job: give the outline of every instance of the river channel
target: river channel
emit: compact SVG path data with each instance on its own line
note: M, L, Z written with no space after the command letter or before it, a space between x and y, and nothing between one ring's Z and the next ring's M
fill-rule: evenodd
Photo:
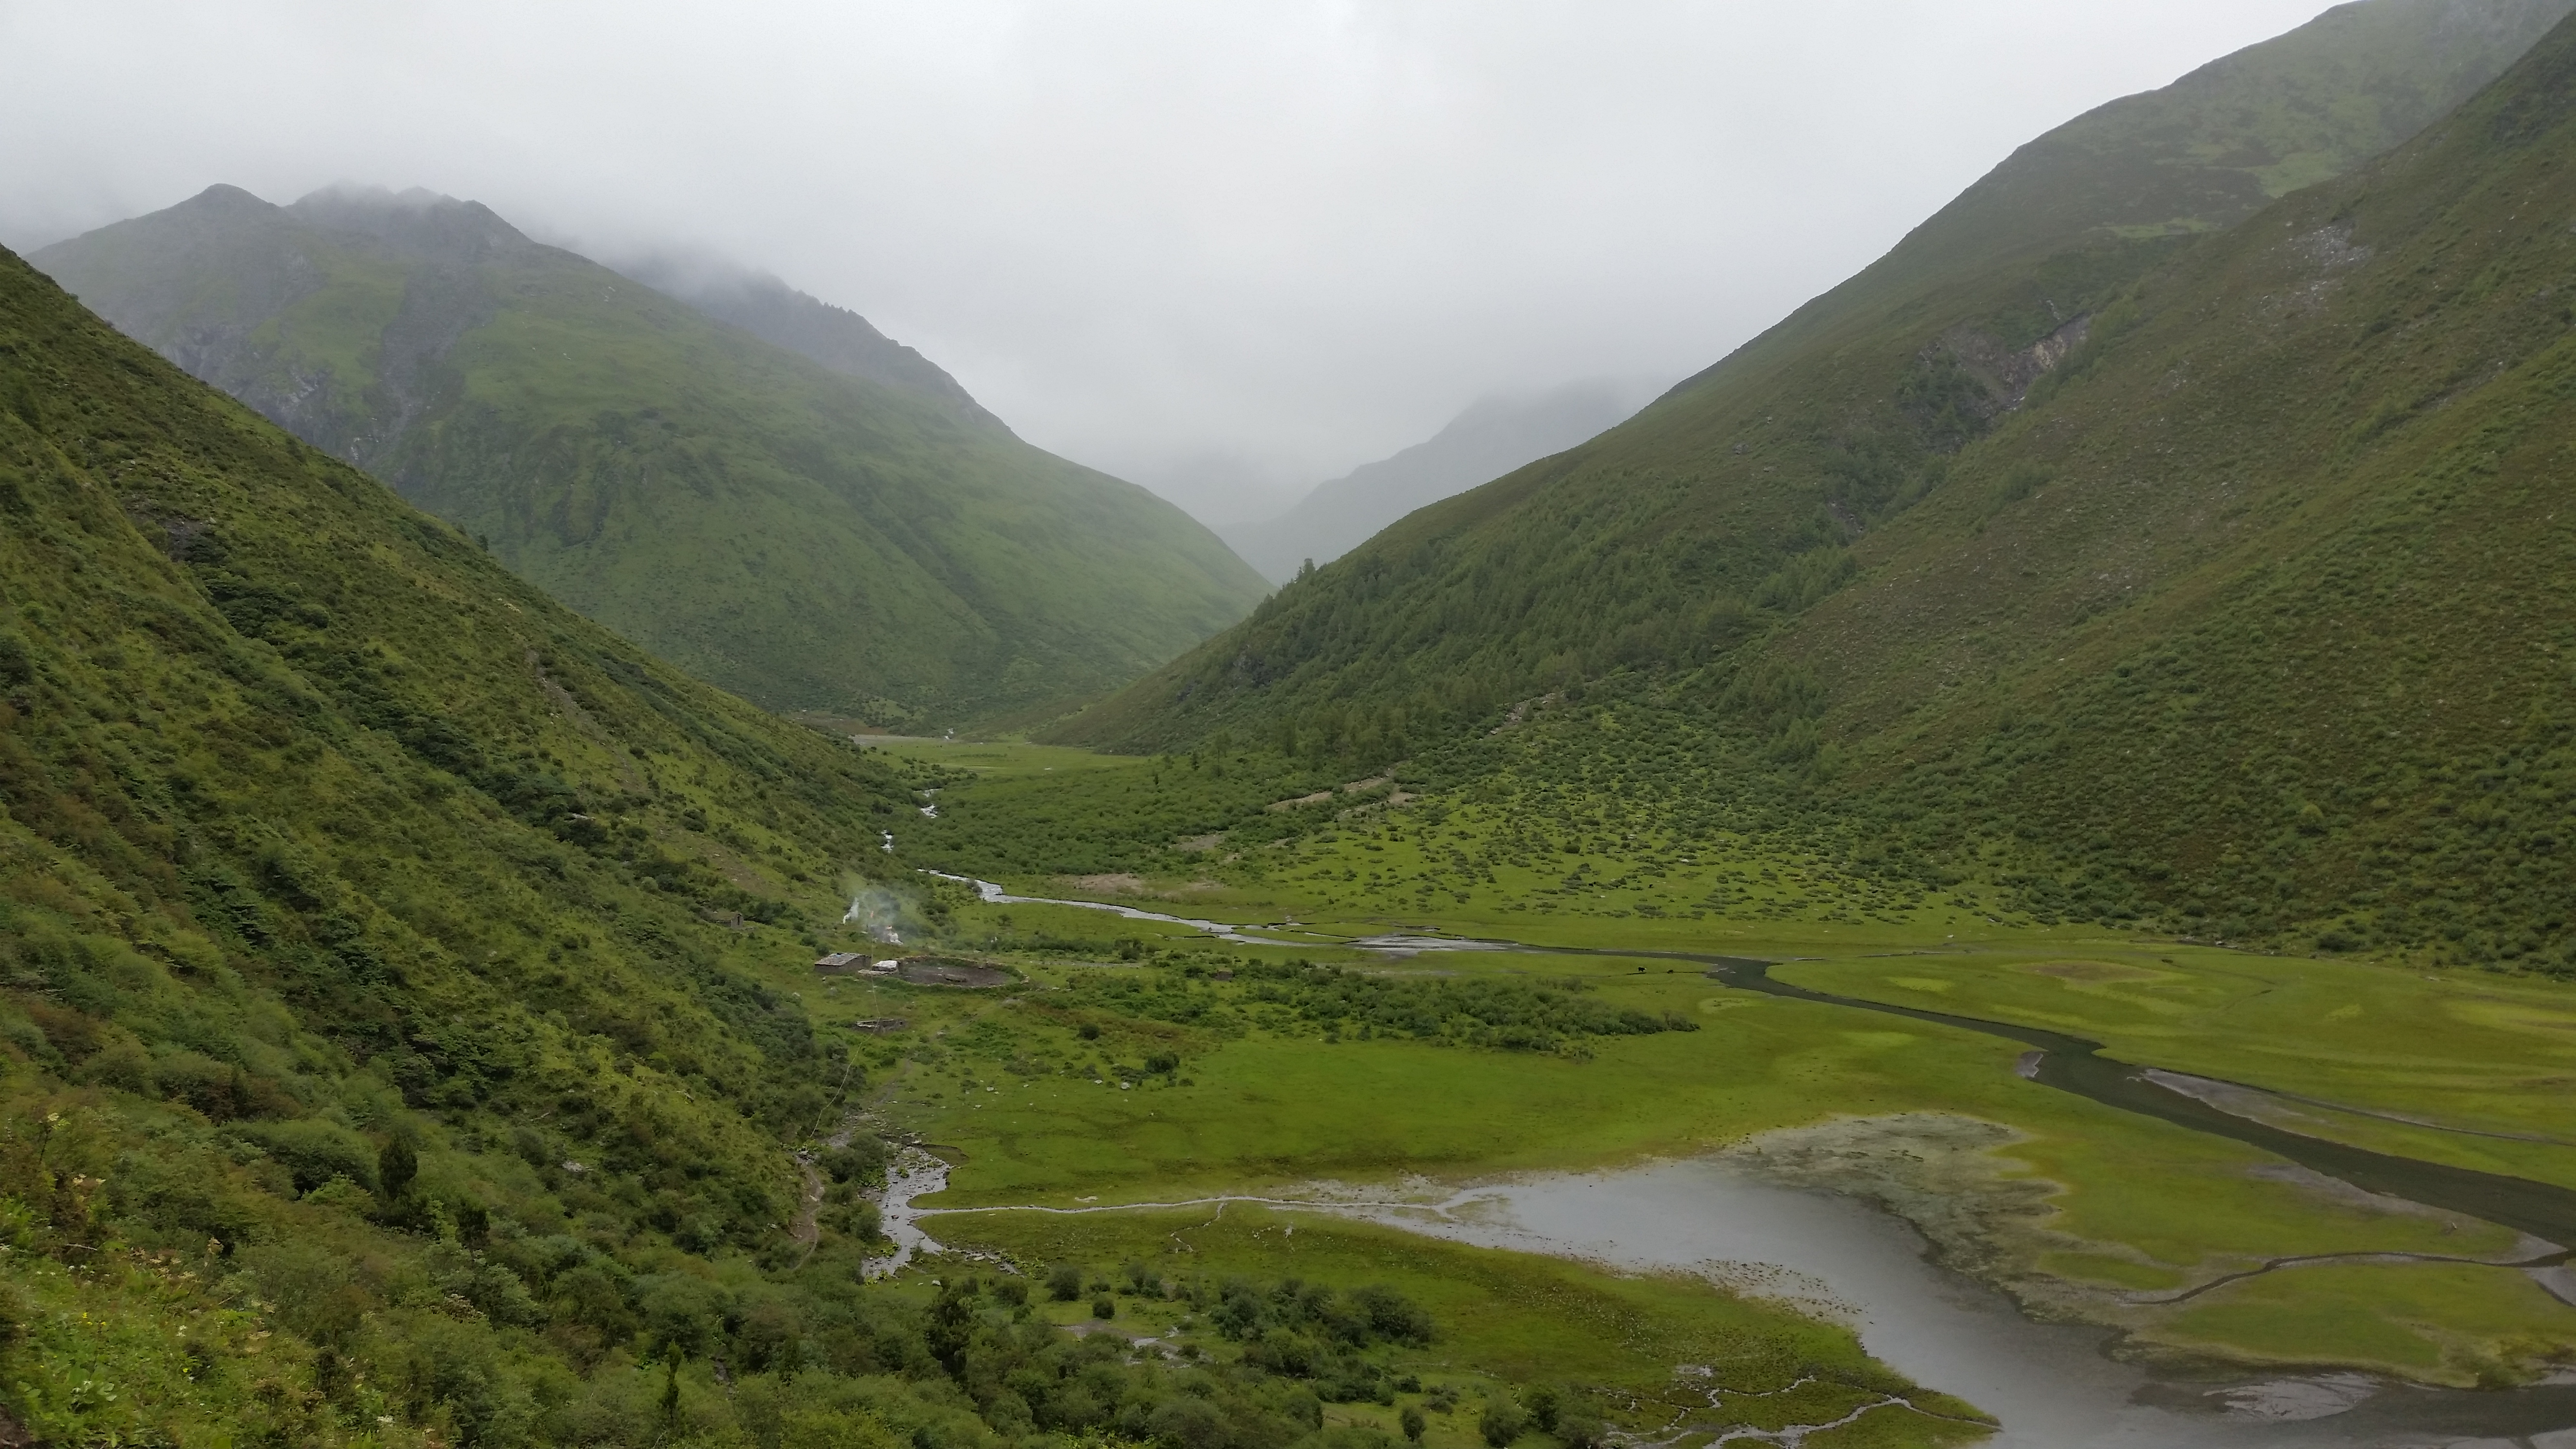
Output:
M2527 1389L2477 1392L2421 1388L2350 1373L2197 1380L2161 1376L2109 1356L2110 1331L2033 1322L1999 1293L1932 1262L1926 1242L1903 1219L1852 1198L1763 1181L1732 1165L1692 1160L1593 1174L1540 1175L1467 1189L1443 1203L1400 1207L1315 1201L1312 1206L1456 1240L1649 1269L1709 1272L1719 1280L1806 1301L1855 1325L1870 1353L1916 1381L1971 1400L2003 1420L2002 1449L2576 1449L2576 1375ZM2171 1084L2190 1080L2100 1056L2098 1043L2034 1028L1840 997L1772 979L1770 961L1666 951L1585 950L1417 935L1347 942L1397 955L1478 950L1688 961L1730 987L1978 1032L2031 1046L2020 1071L2037 1082L2110 1106L2256 1146L2361 1189L2483 1218L2554 1245L2576 1244L2576 1192L2541 1183L2366 1151L2236 1116ZM1193 926L1222 939L1280 945L1240 928L1112 907L1127 916ZM2537 1252L2527 1265L2563 1297L2569 1253ZM1104 909L1097 903L1004 896L996 885L973 882L986 899Z

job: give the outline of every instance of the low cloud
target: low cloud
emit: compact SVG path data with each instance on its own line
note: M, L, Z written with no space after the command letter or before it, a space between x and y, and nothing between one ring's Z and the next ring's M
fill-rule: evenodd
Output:
M1476 396L1587 376L1687 375L1870 259L2022 141L2076 113L2309 19L2318 0L2167 0L2152 6L1833 0L1795 6L1641 0L1614 6L1481 0L1297 0L1234 6L1187 0L800 0L754 5L451 0L436 6L352 6L337 0L18 1L0 10L0 49L18 60L0 108L0 237L23 248L233 182L279 202L336 181L422 187L483 201L534 233L603 252L691 249L771 271L923 349L1031 441L1243 517L1253 494L1326 477L1421 439Z

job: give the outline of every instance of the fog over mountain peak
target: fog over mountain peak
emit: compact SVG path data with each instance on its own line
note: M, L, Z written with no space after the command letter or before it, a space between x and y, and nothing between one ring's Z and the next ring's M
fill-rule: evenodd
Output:
M1285 493L1427 438L1466 399L1495 388L1598 375L1684 376L1860 267L2031 135L2315 16L2325 0L2189 0L2125 7L1968 0L1946 5L1711 6L1659 0L1608 8L1292 3L1260 7L1039 5L1022 0L714 7L650 0L605 20L588 8L459 0L428 10L261 0L190 9L30 0L0 8L0 48L93 62L26 69L1 96L0 241L27 250L182 201L219 177L282 199L355 176L482 201L537 241L612 260L696 248L766 271L917 349L1035 445L1147 485L1212 522L1264 517Z
M609 262L615 271L842 374L878 382L942 402L963 416L1007 432L1007 426L979 403L951 375L913 348L892 340L859 313L800 291L775 275L704 251L664 250Z

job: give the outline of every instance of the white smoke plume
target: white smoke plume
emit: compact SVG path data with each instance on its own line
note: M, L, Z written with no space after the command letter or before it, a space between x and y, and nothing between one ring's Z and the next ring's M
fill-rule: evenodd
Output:
M843 925L859 925L870 938L884 944L903 945L899 929L905 914L905 902L894 893L879 886L867 885L854 888L850 906L843 919Z

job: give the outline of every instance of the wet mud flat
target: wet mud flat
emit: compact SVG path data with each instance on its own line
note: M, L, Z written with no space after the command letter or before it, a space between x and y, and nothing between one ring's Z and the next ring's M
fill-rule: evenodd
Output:
M904 958L896 964L894 975L906 984L974 989L989 989L1017 983L1022 978L1007 969L990 963L950 957L919 956Z

